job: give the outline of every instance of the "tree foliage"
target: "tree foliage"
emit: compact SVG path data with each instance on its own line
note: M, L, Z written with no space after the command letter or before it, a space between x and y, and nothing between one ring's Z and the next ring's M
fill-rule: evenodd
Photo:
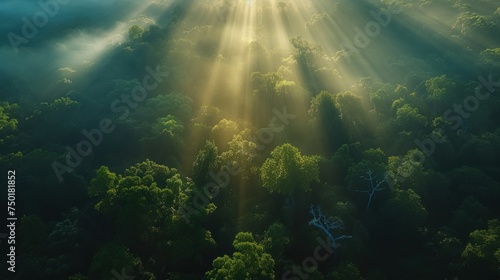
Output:
M260 170L263 186L271 192L277 192L283 194L291 194L297 191L306 191L310 190L310 183L318 181L319 172L318 165L319 157L301 155L300 151L297 148L290 144L284 144L284 145L277 147L271 152L271 156L265 161Z
M226 255L216 258L213 262L213 269L206 273L206 277L209 279L243 279L247 280L256 279L274 279L274 270L273 272L274 262L273 257L264 251L264 247L255 241L252 234L247 232L241 232L236 235L233 244L235 251L231 257Z

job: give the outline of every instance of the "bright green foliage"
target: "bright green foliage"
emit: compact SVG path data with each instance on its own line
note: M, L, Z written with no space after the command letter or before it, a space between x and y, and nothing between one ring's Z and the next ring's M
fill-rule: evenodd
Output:
M113 175L105 174L106 168L100 168L94 182L96 184L101 181L109 187L101 201L97 203L96 209L104 214L109 220L114 222L117 234L114 239L131 247L139 244L151 250L163 250L171 260L172 265L178 264L178 262L197 257L199 253L216 245L210 233L198 224L206 215L214 210L213 204L209 204L205 210L190 217L193 222L189 226L177 210L183 205L192 201L190 195L194 185L183 180L177 170L147 160L125 170L123 175L118 175L113 187L109 182ZM102 188L97 186L94 188L99 190Z
M175 116L169 115L168 116L160 118L158 118L152 127L153 133L159 135L164 135L168 136L172 138L177 138L178 141L182 141L182 133L184 130L184 126Z
M412 131L417 133L422 132L424 128L427 123L427 118L421 114L417 108L413 108L408 104L404 104L401 108L397 109L396 114L396 124L400 131Z
M265 252L263 246L258 244L254 239L252 234L247 232L241 232L237 234L233 243L235 250L232 257L226 256L216 258L213 262L213 269L205 274L208 280L222 280L239 279L244 280L263 279L261 280L270 279L268 280L274 279L274 261L271 255Z
M110 189L114 188L116 183L117 177L115 173L110 172L109 168L105 166L101 166L96 172L96 176L92 179L89 187L87 191L88 191L89 196L93 197L94 196L101 196L105 194Z
M500 273L498 269L500 266L500 223L498 219L488 221L488 228L485 230L475 230L470 235L470 241L467 245L462 253L462 257L467 265L473 267L479 264L486 264L492 267L490 268L496 271L498 277Z
M233 136L237 134L239 130L238 128L238 124L236 122L223 118L218 124L213 127L211 131L212 133L212 137L215 141L216 145L222 150L226 150L228 143L232 138Z
M17 125L18 123L17 119L14 119L10 117L9 116L4 108L5 104L0 104L0 137L4 138L4 136L8 135L17 129ZM1 144L3 140L1 138L0 140L0 144Z
M108 188L102 200L96 205L96 209L115 220L120 234L126 235L136 238L140 236L145 237L152 233L164 220L168 212L171 207L176 207L186 196L183 192L183 184L176 170L155 163L151 161L146 161L130 168L125 171L123 176L118 176L118 180L113 180L114 174L106 171L106 168L100 168L97 175L92 181L92 186L91 193L101 194L103 189Z
M251 175L255 175L257 172L257 168L255 165L254 161L256 157L256 150L257 146L252 140L248 140L250 133L250 129L246 129L238 134L233 136L232 140L228 144L228 150L222 153L220 157L223 165L228 166L237 166L241 172L242 178L249 179Z
M297 86L295 82L286 80L280 80L275 86L275 90L278 95L284 95L296 92L295 90L297 87L295 86Z
M485 36L494 30L494 23L487 18L478 14L470 12L463 12L457 19L452 28L458 31L465 37L473 38L477 38L481 35Z
M284 144L284 145L277 147L271 152L271 156L265 161L260 170L263 186L271 192L277 192L283 194L291 194L297 190L308 191L310 183L319 181L319 170L318 166L319 158L316 156L303 156L297 148L290 144Z

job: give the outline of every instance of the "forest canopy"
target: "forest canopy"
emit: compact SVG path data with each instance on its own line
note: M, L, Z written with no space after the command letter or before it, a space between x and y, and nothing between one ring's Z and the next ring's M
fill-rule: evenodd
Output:
M0 61L0 169L7 177L1 204L8 208L10 228L0 230L2 254L0 279L108 279L239 279L356 279L498 279L500 275L500 96L500 4L495 0L361 0L175 0L119 1L7 0L0 3L1 24Z

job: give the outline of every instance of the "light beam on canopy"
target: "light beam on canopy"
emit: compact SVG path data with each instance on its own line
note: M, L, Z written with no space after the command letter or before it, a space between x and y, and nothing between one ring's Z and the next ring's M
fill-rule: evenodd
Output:
M249 66L254 58L252 53L245 51L252 42L256 42L272 53L272 58L280 57L281 61L277 62L270 58L266 66L274 71L280 70L280 66L291 70L286 78L303 84L309 79L299 64L289 57L296 51L289 40L298 36L312 44L319 45L322 51L317 59L317 65L320 69L308 70L320 72L325 69L324 74L318 74L316 83L325 84L336 90L334 94L354 88L362 77L368 76L375 80L384 80L392 74L388 69L390 62L402 57L410 57L414 55L400 45L397 36L390 32L400 27L414 33L418 32L415 26L405 26L406 20L397 17L408 17L407 13L391 14L391 23L383 24L373 15L387 12L389 6L380 1L340 1L333 3L327 1L273 0L265 1L251 0L200 1L188 10L180 26L184 29L177 31L180 38L186 30L193 30L200 26L207 32L191 39L193 44L200 44L203 54L197 54L204 57L202 77L193 77L197 81L190 93L200 104L217 106L223 103L233 105L224 107L226 115L233 116L234 120L251 122L252 105L246 101L251 92L250 79L253 69ZM438 16L431 18L423 14L413 13L412 20L445 36L449 36L449 22L440 21ZM362 93L362 104L364 112L371 110L368 93ZM194 137L187 146L197 147L206 140ZM356 45L356 51L345 56L347 45ZM364 44L355 44L360 36L368 38ZM377 118L371 118L372 126L376 126Z

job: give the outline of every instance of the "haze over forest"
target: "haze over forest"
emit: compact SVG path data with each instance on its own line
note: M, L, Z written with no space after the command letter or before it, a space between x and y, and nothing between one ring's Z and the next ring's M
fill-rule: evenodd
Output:
M1 201L7 227L0 229L1 279L140 280L249 279L373 280L396 279L500 279L500 5L498 0L148 0L3 0L0 4L0 168L6 187Z

